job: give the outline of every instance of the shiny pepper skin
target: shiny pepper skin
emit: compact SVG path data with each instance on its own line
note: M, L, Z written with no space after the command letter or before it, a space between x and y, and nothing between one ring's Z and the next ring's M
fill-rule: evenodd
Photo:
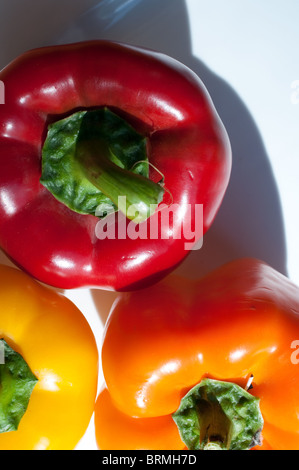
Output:
M288 279L263 262L255 259L240 259L227 264L201 279L194 281L170 276L156 285L137 292L121 294L112 308L105 330L102 351L103 370L106 384L97 400L95 419L98 445L102 449L183 449L184 445L171 415L178 409L181 398L204 377L233 382L245 388L249 378L253 375L251 394L260 398L260 408L265 423L262 432L263 446L256 449L299 450L299 371L298 366L299 312L299 288Z

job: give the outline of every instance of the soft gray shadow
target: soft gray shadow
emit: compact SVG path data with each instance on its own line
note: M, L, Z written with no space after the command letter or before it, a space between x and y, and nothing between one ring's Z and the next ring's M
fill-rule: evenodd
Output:
M205 84L213 100L217 110L229 134L233 155L233 168L229 186L222 205L212 226L204 238L203 248L198 251L193 251L177 270L178 273L191 277L198 277L223 263L239 257L249 256L259 258L270 264L279 271L286 274L286 250L283 219L278 191L269 160L259 130L244 103L228 83L208 69L203 62L193 56L190 38L189 23L185 2L180 0L109 0L102 0L92 9L84 14L60 37L58 42L71 42L90 39L109 39L147 47L163 52L179 60L195 71Z
M31 0L0 0L0 69L7 65L13 59L27 50L52 44L57 36L61 35L61 31L68 29L77 18L87 10L99 3L98 0Z
M8 258L4 252L0 249L0 265L3 265L12 267L16 267L14 263Z
M12 267L16 269L21 269L6 255L0 248L0 265L2 265ZM61 289L53 287L37 281L38 282L44 286L59 293L63 294L66 291L63 289Z
M91 291L94 304L101 320L102 324L105 325L111 309L114 302L118 296L119 294L116 292L108 291L97 289L92 289L92 291Z

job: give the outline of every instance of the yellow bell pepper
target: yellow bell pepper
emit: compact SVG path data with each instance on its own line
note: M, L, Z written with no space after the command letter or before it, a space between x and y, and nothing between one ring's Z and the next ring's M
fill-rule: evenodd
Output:
M38 283L22 272L10 267L0 266L0 450L69 450L74 448L86 430L93 412L97 388L98 366L98 351L92 331L84 316L71 301L62 295Z

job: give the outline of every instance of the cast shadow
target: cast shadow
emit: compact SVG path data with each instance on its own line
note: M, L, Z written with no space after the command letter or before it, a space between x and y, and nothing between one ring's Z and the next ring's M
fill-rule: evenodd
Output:
M187 8L183 0L117 0L102 0L93 8L78 18L76 22L69 25L66 32L59 37L58 43L95 39L107 39L130 43L161 51L179 60L196 72L206 86L214 102L216 108L228 132L233 152L233 168L228 189L213 225L205 236L202 249L192 252L176 271L179 274L194 278L198 278L220 265L235 258L251 256L264 260L282 273L286 274L286 251L283 219L279 196L269 160L261 136L253 118L241 99L228 83L211 71L205 64L192 54ZM107 303L111 305L117 294L93 290L93 298L101 315L101 306L106 305L101 316L103 322L107 319Z
M19 0L2 0L0 3L0 69L4 67L12 60L21 54L28 50L49 45L53 43L53 39L60 35L62 30L67 29L69 24L90 8L98 4L98 0L61 0L53 2L53 0L27 0L23 2Z
M15 267L16 269L16 265L8 258L4 252L0 249L0 265L8 266L11 267Z
M3 250L0 249L0 265L11 267L17 269L24 271L23 268L21 268L5 254ZM61 294L65 294L65 290L48 285L36 280L36 282L38 282L42 285ZM28 274L29 276L31 275L29 274Z

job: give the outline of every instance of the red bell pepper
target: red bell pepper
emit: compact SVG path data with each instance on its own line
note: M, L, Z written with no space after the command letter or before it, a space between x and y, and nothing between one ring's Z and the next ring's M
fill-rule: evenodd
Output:
M159 211L149 210L162 202L171 201L173 209L172 234L181 233L187 205L204 205L203 234L211 226L220 205L229 181L231 162L230 146L226 132L200 79L185 66L160 53L121 44L103 41L90 41L76 44L43 48L27 52L2 70L0 78L5 85L5 103L0 108L0 246L14 262L39 280L60 288L91 286L120 290L139 286L156 280L166 274L187 256L185 236L169 236L169 226L161 221L159 237L119 236L117 230L115 239L108 237L101 240L95 235L99 220L95 209L100 205L102 216L107 206L125 214L126 228L131 222L127 205L121 208L121 196L144 210L139 221L132 216L137 232L155 221L159 223ZM164 187L153 178L156 173L163 176ZM114 218L116 228L121 223ZM106 218L112 220L113 213Z

